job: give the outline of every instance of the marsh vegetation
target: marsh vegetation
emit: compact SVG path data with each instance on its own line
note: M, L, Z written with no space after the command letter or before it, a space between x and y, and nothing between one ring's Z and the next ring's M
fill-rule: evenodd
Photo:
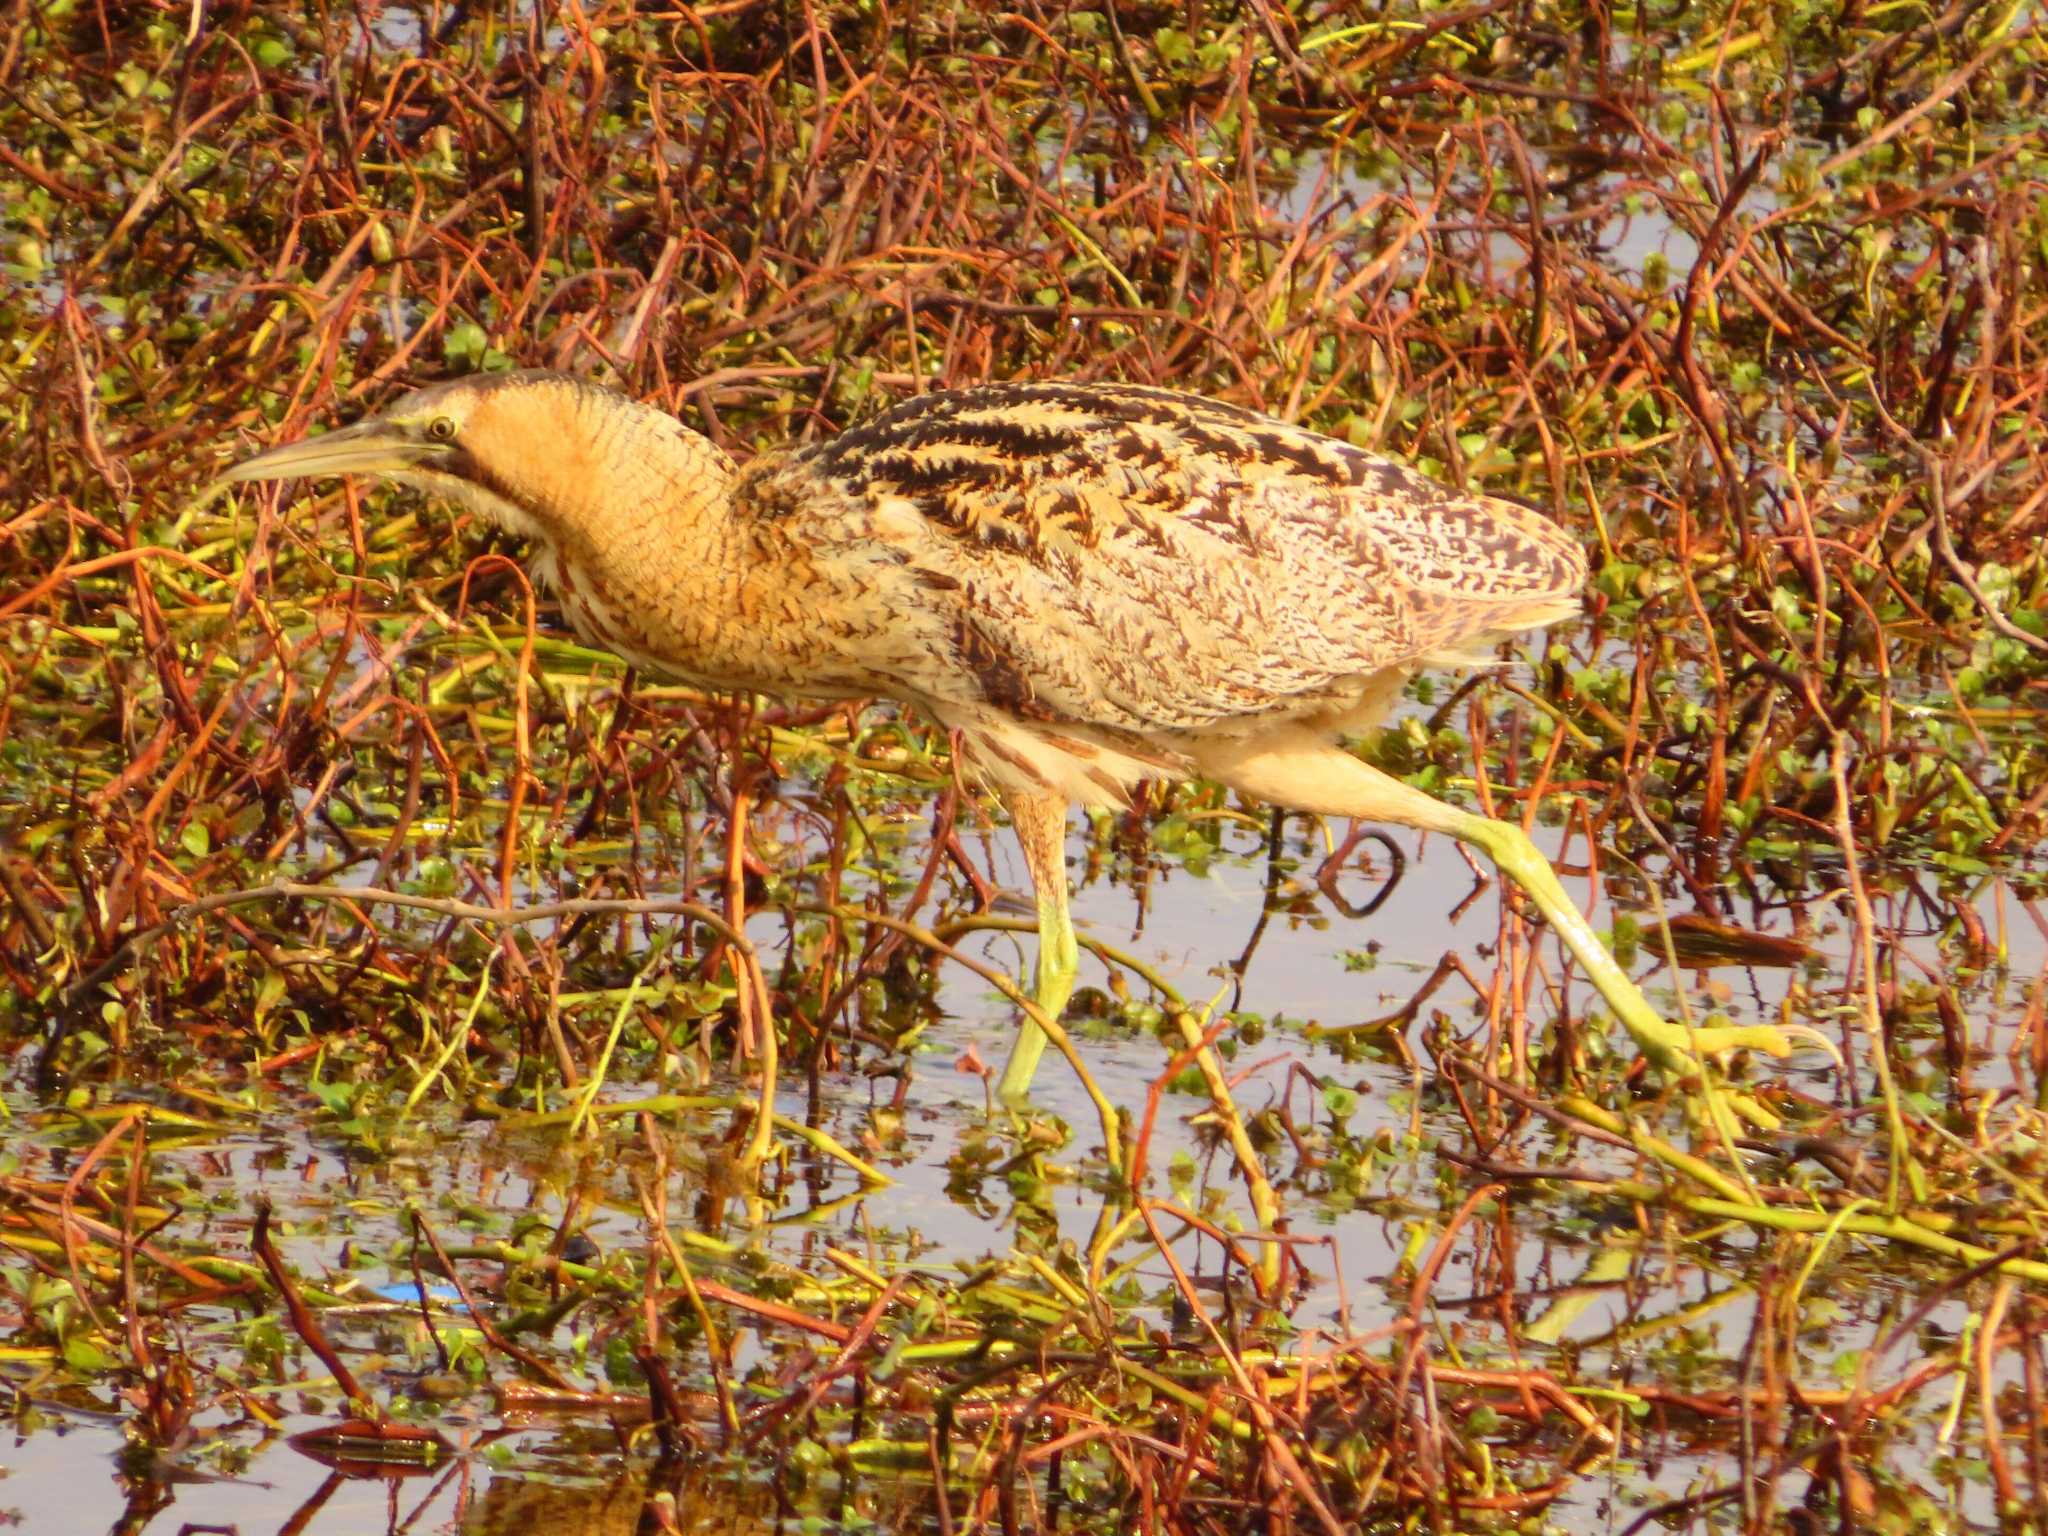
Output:
M880 0L317 6L17 0L0 31L0 1401L0 1520L60 1530L1969 1530L2038 1525L2048 1474L2043 873L2048 225L2040 16L1993 0L1611 6L1574 0L999 8ZM1640 1062L1555 941L1447 845L1274 814L1195 783L1076 826L1069 851L1089 953L1069 1022L1097 1094L1049 1062L1030 1114L988 1112L1031 942L1016 855L927 724L882 708L704 697L573 643L511 556L446 506L334 485L186 507L231 454L368 410L419 379L516 365L570 368L662 403L742 457L935 385L1031 376L1168 382L1288 416L1552 513L1594 553L1588 616L1503 649L1498 669L1419 680L1371 757L1428 790L1529 825L1660 1007L1692 1024L1806 1024L1842 1053L1724 1063L1765 1114L1742 1124ZM747 1155L763 1091L777 1114L766 1165Z

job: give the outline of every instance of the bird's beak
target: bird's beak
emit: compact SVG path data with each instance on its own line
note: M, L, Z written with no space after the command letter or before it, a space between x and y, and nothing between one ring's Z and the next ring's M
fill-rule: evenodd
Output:
M268 450L228 469L213 483L216 487L238 482L330 477L343 474L396 474L417 467L440 451L442 445L417 438L405 428L375 417L343 429Z

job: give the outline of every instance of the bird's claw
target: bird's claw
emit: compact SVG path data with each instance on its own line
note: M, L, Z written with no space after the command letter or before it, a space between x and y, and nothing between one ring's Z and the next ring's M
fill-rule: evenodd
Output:
M1838 1070L1845 1070L1845 1063L1835 1045L1817 1030L1802 1024L1777 1025L1714 1026L1697 1028L1690 1032L1689 1044L1702 1056L1716 1056L1735 1049L1761 1050L1778 1059L1790 1057L1801 1042L1816 1046L1830 1056Z

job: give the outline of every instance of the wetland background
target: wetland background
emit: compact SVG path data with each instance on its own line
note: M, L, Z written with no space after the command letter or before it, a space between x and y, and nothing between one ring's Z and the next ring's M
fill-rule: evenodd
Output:
M269 4L11 0L0 32L0 1397L0 1518L26 1530L1952 1530L2039 1526L2045 1467L2042 832L2047 211L2039 12L2015 2L1254 4ZM1503 649L1498 669L1422 679L1371 755L1430 790L1527 820L1662 1008L1701 1022L1810 1024L1843 1053L1725 1064L1784 1124L1739 1134L1637 1061L1555 944L1446 844L1280 817L1192 784L1076 827L1069 848L1091 952L1070 1024L1110 1117L1053 1061L1029 1116L989 1115L982 1066L1002 1060L1030 942L1019 859L924 723L885 710L704 698L572 644L505 555L447 507L340 485L186 508L232 453L343 420L447 372L566 367L663 403L737 453L823 433L914 390L1002 377L1119 378L1193 388L1300 420L1550 511L1595 552L1587 618ZM746 1146L771 1040L777 1139L755 1179Z

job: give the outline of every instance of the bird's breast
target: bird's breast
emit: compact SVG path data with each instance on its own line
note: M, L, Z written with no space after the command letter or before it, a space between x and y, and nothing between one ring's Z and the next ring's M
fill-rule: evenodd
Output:
M566 621L582 639L641 668L710 690L824 697L897 693L892 623L873 595L831 579L798 550L689 551L648 545L637 559L599 563L552 550L531 563L536 576L548 578Z

